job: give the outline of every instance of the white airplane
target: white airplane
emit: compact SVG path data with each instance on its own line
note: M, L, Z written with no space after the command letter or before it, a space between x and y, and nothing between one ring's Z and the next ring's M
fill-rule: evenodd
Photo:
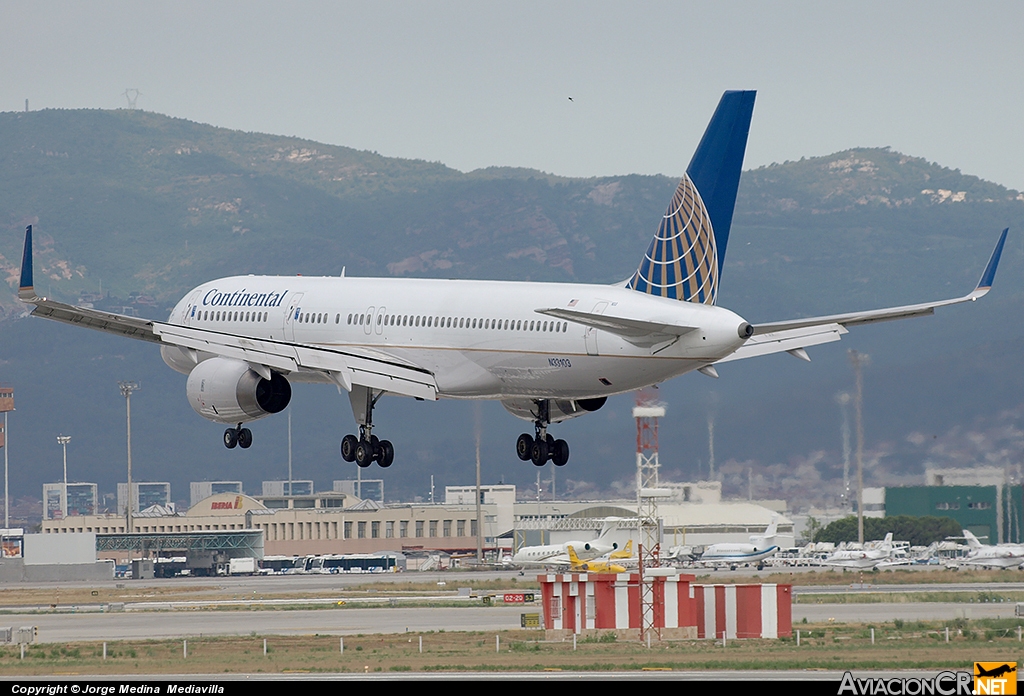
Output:
M558 544L552 544L523 547L518 550L512 558L512 564L523 566L567 566L572 565L568 551L571 545L580 560L591 560L618 550L618 544L607 539L611 532L617 529L618 518L606 518L603 523L601 531L595 539L587 540L573 540Z
M534 433L519 436L515 449L521 460L563 466L569 458L569 445L547 433L550 425L600 409L611 395L634 391L695 370L716 378L718 363L784 351L808 361L807 347L838 340L850 326L930 314L938 307L979 299L989 291L1006 237L1005 229L976 288L964 297L908 306L754 325L716 303L755 95L753 91L725 92L648 249L630 278L614 285L389 278L239 276L217 279L187 292L164 323L79 307L38 296L33 286L31 225L26 234L18 298L33 306L30 314L159 344L164 362L187 377L188 402L204 418L229 425L222 439L227 448L251 446L253 433L243 424L285 410L291 398L291 382L329 383L348 393L359 432L341 439L341 457L360 466L391 466L395 453L391 443L373 434L372 412L384 393L432 401L441 398L499 400L514 415L534 424Z
M992 568L1006 569L1019 567L1024 563L1024 545L1012 544L983 545L974 534L965 529L963 533L970 549L968 556L956 560L956 565L969 565Z
M868 542L863 549L842 549L836 551L823 561L821 565L842 568L862 570L910 564L910 560L896 555L893 543L893 533L889 532L882 542Z
M700 565L709 566L727 566L733 569L742 564L758 564L759 569L765 559L775 554L780 549L775 543L777 532L777 516L773 516L772 521L763 534L750 536L750 543L718 543L708 546L697 561Z

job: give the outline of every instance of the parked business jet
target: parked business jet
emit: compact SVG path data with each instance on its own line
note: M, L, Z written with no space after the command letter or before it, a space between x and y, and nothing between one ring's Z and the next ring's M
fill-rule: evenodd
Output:
M348 393L359 432L341 440L341 457L360 466L390 466L395 455L392 443L373 434L373 411L384 393L431 400L446 398L499 400L512 414L533 424L535 432L521 434L516 443L517 456L540 467L550 460L559 467L569 460L569 444L547 433L552 424L600 409L611 395L633 391L696 370L715 378L718 363L784 351L808 361L807 347L838 340L850 326L930 314L938 307L978 299L989 291L1006 237L1005 229L976 288L964 297L922 304L755 325L716 304L755 96L753 91L725 92L652 240L631 277L616 285L384 278L239 276L210 281L185 294L165 323L74 306L37 296L33 286L31 226L27 228L18 298L34 307L30 314L156 343L167 365L188 376L186 392L190 404L204 418L231 426L223 433L224 446L249 448L253 434L243 424L285 410L291 398L291 382L331 383Z
M974 534L964 528L963 533L970 549L967 556L955 561L956 565L972 565L986 568L1001 569L1016 568L1024 564L1024 545L1012 544L983 545Z
M568 552L570 546L574 547L581 558L585 560L589 560L618 550L618 544L610 540L611 533L617 530L619 518L609 517L604 520L601 530L597 538L588 540L574 540L558 544L553 544L530 546L525 546L519 549L512 558L512 564L523 566L567 566L571 563Z
M850 569L863 570L878 568L885 568L900 565L909 565L911 561L904 556L898 555L893 544L893 533L889 532L882 541L868 542L863 549L845 549L837 550L821 563L826 566Z
M567 549L570 561L570 571L575 572L608 573L624 573L628 571L625 566L615 562L610 557L585 561L581 560L577 555L573 546L569 545ZM630 546L632 541L628 542Z
M773 516L772 520L763 534L750 536L750 543L718 543L708 546L697 561L700 565L716 567L721 566L727 566L733 569L742 564L757 564L760 569L764 560L776 553L779 549L775 542L777 534L777 516Z

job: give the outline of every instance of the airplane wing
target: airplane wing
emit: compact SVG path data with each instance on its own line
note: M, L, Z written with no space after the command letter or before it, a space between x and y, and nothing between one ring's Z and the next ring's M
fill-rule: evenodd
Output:
M176 325L66 304L38 296L33 288L31 226L27 228L18 296L20 300L33 306L32 315L155 343L175 346L189 350L198 363L197 351L245 361L260 375L269 379L271 369L285 374L298 371L322 372L347 392L355 385L423 399L436 400L437 387L434 375L427 370L375 351L340 350L324 346L254 338L204 329Z
M839 340L841 335L846 333L848 327L934 314L936 308L977 300L987 294L991 288L1009 228L1003 230L985 269L975 289L965 296L939 301L864 311L753 325L753 336L739 350L717 362L723 362L785 351L805 360L810 360L803 348Z

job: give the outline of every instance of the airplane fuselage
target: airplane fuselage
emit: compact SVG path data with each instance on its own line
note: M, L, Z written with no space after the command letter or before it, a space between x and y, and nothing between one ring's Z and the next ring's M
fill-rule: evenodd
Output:
M701 556L699 562L705 565L730 565L754 563L758 563L773 555L778 551L779 547L774 545L766 546L756 546L752 544L734 543L720 543L709 546Z
M708 365L734 352L744 341L737 332L744 320L728 309L652 296L615 286L561 283L326 277L237 276L204 283L187 294L173 310L168 323L250 337L340 349L350 349L402 361L430 371L436 378L438 397L498 399L519 398L593 398L635 390ZM668 321L698 328L654 346L638 346L617 335L538 313L537 309L567 307L600 313L608 310L642 320ZM191 356L181 348L162 346L163 359L172 368L187 375L197 362L215 354ZM290 381L331 382L330 378L312 370L286 375Z
M1024 564L1024 547L1012 545L994 546L982 547L965 558L957 560L958 564L984 567L1008 569L1018 567Z

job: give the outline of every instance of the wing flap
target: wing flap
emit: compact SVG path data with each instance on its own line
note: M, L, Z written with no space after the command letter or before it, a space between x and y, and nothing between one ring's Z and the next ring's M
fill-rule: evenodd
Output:
M154 332L162 342L195 350L266 366L285 373L296 371L300 367L293 348L286 344L236 336L212 331L159 323L154 323Z
M166 324L154 323L154 332L166 343L264 365L286 373L301 370L326 372L334 381L347 390L353 385L363 386L422 399L436 400L437 387L433 374L426 370L389 360L362 355L356 355L340 350L305 344L297 344L238 336L205 330Z
M31 300L22 300L34 305L31 315L54 320L69 324L83 326L101 331L156 343L160 342L159 337L153 332L153 321L92 309L79 307L36 297Z
M824 325L817 325L772 332L753 336L742 347L717 363L720 363L788 351L792 351L821 344L838 341L842 335L849 332L840 324L833 323Z

